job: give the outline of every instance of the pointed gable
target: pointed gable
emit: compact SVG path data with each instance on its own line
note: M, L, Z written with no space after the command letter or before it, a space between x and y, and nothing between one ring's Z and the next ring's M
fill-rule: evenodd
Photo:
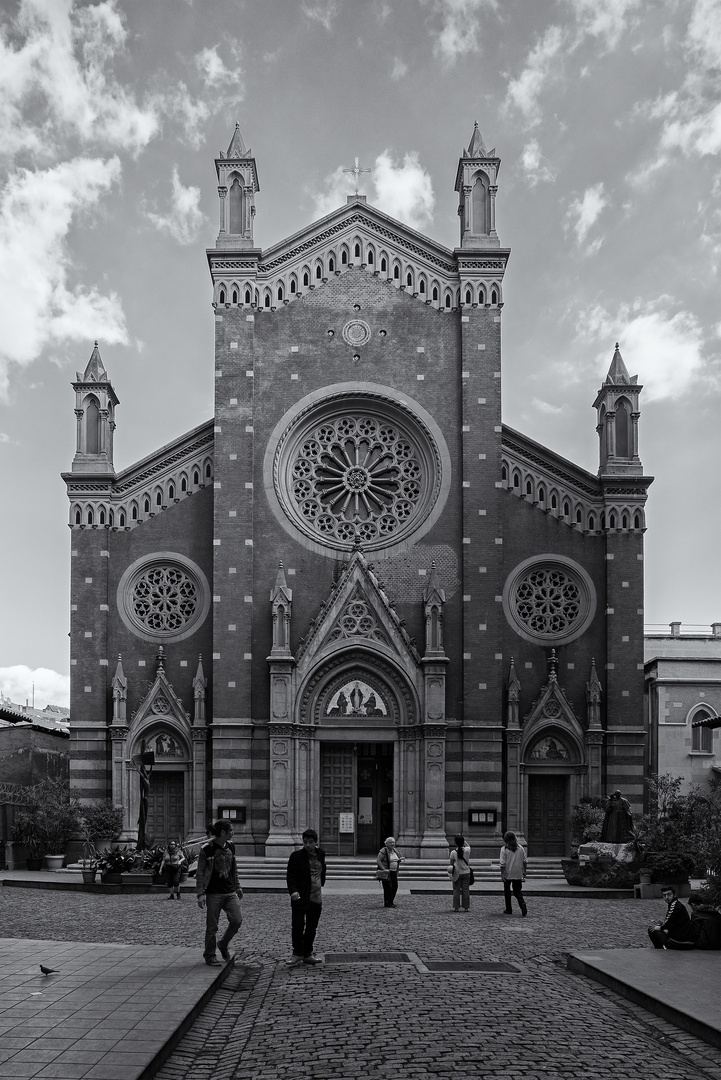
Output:
M100 354L97 339L94 343L94 347L84 373L82 376L77 372L78 381L87 382L107 382L107 373Z
M549 679L523 720L523 756L526 761L582 761L584 756L584 732L563 687L559 684L556 671L558 662L553 648L549 660Z
M619 349L619 343L616 341L614 354L612 360L605 382L615 385L628 385L637 382L637 376L631 378L626 367Z
M251 153L250 149L246 149L240 130L239 122L236 122L235 129L225 156L229 159L249 157Z

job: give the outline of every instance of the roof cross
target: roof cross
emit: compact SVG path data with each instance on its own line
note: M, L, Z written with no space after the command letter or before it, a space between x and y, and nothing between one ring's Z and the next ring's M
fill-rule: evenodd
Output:
M359 180L361 175L365 173L370 173L373 171L369 168L362 168L359 163L359 158L355 157L353 167L344 168L343 172L353 175L355 182L355 195L359 195Z

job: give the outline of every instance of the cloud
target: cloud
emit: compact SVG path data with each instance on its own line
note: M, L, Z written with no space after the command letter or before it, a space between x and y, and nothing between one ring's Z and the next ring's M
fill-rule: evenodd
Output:
M609 204L605 195L603 181L585 190L581 198L573 201L570 205L566 215L566 225L574 230L578 247L584 247L590 230L597 221L604 208ZM602 238L597 238L586 249L587 254L593 253L599 249L603 242Z
M0 432L0 444L11 443L11 438L6 433Z
M337 13L337 5L335 0L326 0L326 3L316 3L315 5L305 4L300 5L303 13L309 20L319 22L330 34L333 22Z
M484 9L497 10L497 0L421 0L425 5L430 5L437 18L431 25L437 25L440 21L440 31L435 34L434 54L449 64L453 64L459 56L480 51L481 13Z
M562 406L554 405L541 399L534 397L531 403L535 408L544 413L549 414L557 414L564 411Z
M567 38L566 32L560 26L549 26L529 54L525 67L517 79L512 79L509 83L504 105L508 109L516 109L521 113L529 126L534 126L540 122L541 116L539 97L547 81L557 74L557 66L554 62L562 50Z
M580 314L577 324L578 338L603 345L596 358L596 368L603 376L608 369L611 353L609 344L617 339L630 373L638 373L646 403L680 396L689 390L703 374L703 332L694 314L684 310L671 313L672 297L664 296L653 302L638 300L621 306L614 316L598 304Z
M639 8L640 0L603 0L603 4L595 0L569 0L581 32L603 41L608 49L615 48L628 28L633 12Z
M389 151L385 150L376 159L373 177L377 195L376 205L391 216L417 229L425 228L432 220L435 202L430 175L421 166L416 152L405 153L402 165L395 165Z
M26 665L15 665L0 668L0 692L14 704L23 705L27 699L32 707L33 697L33 682L35 685L35 708L44 709L48 703L68 708L70 701L70 680L68 676L47 668L32 669Z
M84 289L70 281L71 260L67 243L68 231L80 216L88 212L120 178L120 162L114 157L109 160L78 158L44 170L20 169L13 173L0 193L0 324L3 328L0 344L0 394L6 393L9 364L27 365L49 344L98 338L114 343L128 341L123 312L116 294L102 295L94 286Z
M231 67L227 67L218 52L219 45L201 50L194 58L196 66L202 77L206 89L213 90L235 88L233 100L237 101L243 98L245 94L241 66L242 48L239 42L232 41L224 44L229 48L231 56Z
M205 221L205 217L199 208L201 193L200 188L194 186L184 187L179 178L177 166L174 166L172 175L171 210L165 215L146 209L146 215L156 228L170 236L180 245L188 245L196 240Z
M406 75L408 70L407 66L400 57L395 57L393 67L391 73L391 80L398 81Z
M137 155L161 129L156 101L137 102L135 95L120 85L112 75L112 61L124 51L127 33L113 0L85 7L74 7L70 1L52 3L47 0L21 0L18 16L0 27L0 153L11 156L25 149L44 156L49 155L61 137L71 135L85 143L94 142ZM33 115L34 122L27 123L26 110Z
M551 182L555 180L555 174L549 166L544 163L538 140L532 139L524 146L521 157L521 164L527 179L532 187L542 182Z
M432 221L435 201L430 174L421 166L416 151L406 152L401 164L396 165L389 150L379 153L369 177L365 182L366 187L371 184L375 187L375 198L371 200L379 209L416 229L422 229ZM325 178L320 190L314 194L314 218L323 217L346 202L346 197L354 191L354 182L342 165ZM359 187L364 187L364 177L360 177Z

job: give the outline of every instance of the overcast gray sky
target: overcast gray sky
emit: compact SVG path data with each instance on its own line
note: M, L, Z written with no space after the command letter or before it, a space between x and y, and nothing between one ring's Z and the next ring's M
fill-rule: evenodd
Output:
M260 182L254 234L264 248L344 202L350 183L341 170L356 157L373 170L363 184L370 202L452 248L458 241L455 165L477 119L485 140L502 158L496 211L501 243L514 249L505 282L503 420L591 471L598 469L593 401L618 339L628 370L643 384L640 447L646 472L656 476L647 508L646 619L651 623L721 621L718 561L721 319L718 270L721 263L721 0L224 0L104 0L1 0L0 19L0 689L17 701L29 696L35 678L37 704L67 702L70 532L62 470L69 469L75 447L73 373L86 365L95 337L118 396L115 468L123 468L213 415L213 324L205 251L218 233L214 157L227 147L236 119L257 160Z

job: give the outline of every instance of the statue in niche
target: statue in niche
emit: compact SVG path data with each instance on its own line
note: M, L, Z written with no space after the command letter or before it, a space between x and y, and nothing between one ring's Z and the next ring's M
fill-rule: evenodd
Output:
M378 708L377 701L374 693L371 692L365 702L365 712L367 716L381 716L383 715L382 711Z
M356 681L350 695L351 706L353 715L359 715L362 713L363 697L363 693L359 685L358 681Z

